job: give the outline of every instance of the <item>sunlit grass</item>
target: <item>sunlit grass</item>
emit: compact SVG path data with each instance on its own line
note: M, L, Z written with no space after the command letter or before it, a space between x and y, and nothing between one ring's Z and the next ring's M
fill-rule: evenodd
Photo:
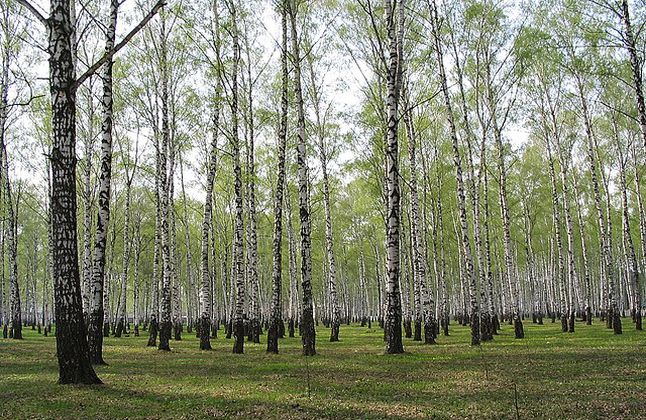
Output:
M173 350L170 354L146 347L146 336L106 339L104 355L109 365L96 368L105 385L92 387L56 385L55 337L43 337L26 328L24 341L0 340L0 418L113 418L117 417L182 418L220 417L271 418L516 418L514 390L516 384L519 418L639 418L646 415L646 333L634 331L629 319L624 319L624 334L616 337L598 321L592 326L578 325L575 334L560 333L560 324L533 325L525 322L527 340L514 340L512 328L506 325L494 341L475 348L469 345L469 329L453 325L450 337L441 337L433 347L405 339L406 355L383 355L382 330L342 325L340 343L328 343L329 331L321 326L317 333L317 356L308 358L300 356L300 338L280 340L280 355L266 355L264 344L245 343L245 355L232 355L232 341L222 338L212 339L213 351L201 352L194 334L183 334L184 340L171 343Z

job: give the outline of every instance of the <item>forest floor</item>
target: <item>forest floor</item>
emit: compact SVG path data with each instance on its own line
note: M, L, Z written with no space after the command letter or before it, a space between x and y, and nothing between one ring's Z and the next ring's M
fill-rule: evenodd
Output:
M452 325L450 337L440 337L437 345L429 346L406 339L404 355L384 355L381 329L341 325L341 343L328 343L328 329L320 327L317 332L317 356L306 358L300 355L300 338L281 339L281 355L268 355L264 344L245 343L245 355L232 355L232 341L222 338L211 340L215 350L208 352L198 351L199 343L193 334L185 334L181 342L171 342L173 351L169 353L146 347L146 337L107 338L103 355L109 365L96 368L104 386L58 386L54 337L43 337L28 329L24 330L25 339L19 342L0 339L0 418L225 418L233 417L262 419L271 418L521 418L646 418L646 332L636 332L629 319L623 319L624 334L616 337L597 320L592 327L578 323L575 334L560 333L560 323L538 326L525 321L526 340L515 340L510 326L506 325L494 341L476 348L469 346L469 328Z

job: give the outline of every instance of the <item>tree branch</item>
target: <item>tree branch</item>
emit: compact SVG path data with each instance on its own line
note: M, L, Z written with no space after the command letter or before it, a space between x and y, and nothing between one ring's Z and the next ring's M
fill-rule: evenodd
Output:
M26 0L17 0L18 3L22 5L27 9L42 23L46 26L48 26L48 20L30 3Z
M73 89L77 89L84 81L90 77L104 64L109 60L121 49L128 44L131 39L155 16L162 7L166 5L166 0L158 0L154 7L150 11L122 40L109 51L104 54L101 59L100 59L87 69L76 81L73 86ZM25 0L18 0L23 1Z

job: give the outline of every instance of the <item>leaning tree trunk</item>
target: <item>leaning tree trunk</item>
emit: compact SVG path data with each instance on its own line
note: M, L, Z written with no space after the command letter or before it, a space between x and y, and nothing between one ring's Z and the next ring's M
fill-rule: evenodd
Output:
M610 327L612 327L615 334L621 334L622 330L620 317L618 311L615 293L615 287L610 239L607 236L606 225L601 203L601 197L598 178L597 177L597 164L595 156L595 142L589 113L587 100L584 92L583 83L580 76L576 75L577 90L581 105L587 141L587 158L589 165L590 174L593 190L593 194L599 230L600 244L600 250L602 265L601 271L606 280L608 292L607 297L608 303L607 314Z
M290 13L292 54L294 73L294 88L297 111L297 151L299 194L299 210L301 226L300 232L301 238L301 280L303 296L301 325L303 350L303 355L308 356L316 354L315 345L315 332L311 278L312 265L311 256L311 230L308 169L306 151L306 123L301 82L301 60L299 38L297 31L297 6L295 0L290 0L289 15Z
M631 316L637 330L642 330L641 301L641 286L639 282L639 272L634 243L632 238L630 222L630 211L628 203L626 171L626 159L620 143L615 120L613 123L614 133L619 163L620 186L622 206L623 237L627 270L630 281L631 293L630 299L631 307Z
M468 229L468 220L465 187L457 134L443 58L442 46L440 36L439 19L435 0L431 4L431 17L437 62L440 74L441 86L446 109L452 143L453 159L456 172L458 206L460 223L459 228L460 244L464 262L465 276L469 283L471 319L471 345L480 345L480 318L476 277L474 273L474 268Z
M499 170L499 193L500 207L503 231L504 267L504 275L510 287L511 298L511 306L515 335L516 340L524 338L524 330L520 314L519 305L520 301L519 290L519 284L517 279L511 279L514 271L511 245L511 225L508 202L507 185L507 170L504 159L504 146L502 140L502 134L498 125L491 86L488 86L488 101L491 108L492 123L494 136L498 151L497 161ZM489 74L489 67L487 71Z
M288 51L287 28L287 0L283 0L280 5L282 34L281 69L281 105L278 138L278 173L274 201L274 226L272 255L273 259L272 274L272 295L270 317L270 324L267 339L267 352L277 354L280 325L281 321L282 255L281 245L282 241L282 217L286 172L285 174L286 158L287 128L288 100ZM290 319L290 333L293 337L293 319ZM290 301L290 316L293 314Z
M620 13L625 32L623 38L624 45L628 51L630 59L632 80L633 80L633 88L635 92L635 98L637 106L638 118L643 146L646 147L646 107L644 97L642 75L642 67L639 58L629 11L628 0L622 0L621 5L622 9Z
M103 83L102 112L103 116L101 142L101 155L100 159L101 167L99 182L97 228L95 236L91 289L90 314L87 333L89 342L90 358L93 364L105 364L102 354L104 317L104 287L107 237L110 218L110 200L112 165L112 125L113 121L112 60L105 63L102 76ZM106 40L106 52L114 47L119 1L111 0L110 18Z

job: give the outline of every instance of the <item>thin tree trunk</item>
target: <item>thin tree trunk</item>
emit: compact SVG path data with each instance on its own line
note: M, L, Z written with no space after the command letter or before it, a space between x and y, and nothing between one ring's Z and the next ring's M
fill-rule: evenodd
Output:
M303 355L307 356L316 355L315 344L316 335L314 321L311 276L312 267L311 254L311 230L308 168L306 152L306 134L304 105L301 82L301 60L299 39L297 29L297 5L295 0L290 0L290 6L289 11L291 27L292 61L293 59L295 103L297 110L297 151L299 194L299 210L301 226L300 230L301 242L301 282L303 296L301 326L302 333Z
M583 84L579 75L576 75L577 88L582 110L587 142L587 156L588 160L598 224L599 229L601 262L602 262L602 273L601 281L606 280L608 305L607 311L608 323L612 327L615 334L621 334L621 320L618 311L615 293L615 286L610 241L607 235L606 225L601 204L601 197L597 173L597 165L595 155L595 142L587 102L583 88Z
M102 353L104 318L104 282L106 274L105 266L106 256L106 243L110 218L110 200L112 164L112 120L113 116L112 69L113 61L109 60L104 67L102 76L103 82L102 111L103 120L102 125L101 148L101 166L98 195L98 213L93 260L93 267L91 289L90 315L88 325L88 336L91 362L95 364L105 364ZM106 52L114 47L119 2L116 0L112 0L105 48Z
M161 147L159 167L159 174L161 218L161 256L163 269L160 296L159 350L170 351L169 341L171 337L172 323L171 291L172 283L171 256L170 214L170 187L173 181L169 174L173 167L167 168L169 157L169 151L172 146L170 142L169 111L169 72L167 56L167 41L166 20L163 12L160 16L161 29L160 52L161 104Z
M233 67L231 77L231 86L232 90L231 107L232 130L231 137L235 181L234 185L235 195L235 216L234 239L233 268L236 289L235 312L233 331L235 339L233 353L243 354L244 350L244 312L245 286L243 256L243 235L244 231L243 218L242 175L240 160L240 150L238 128L238 76L240 56L239 34L238 36L236 7L231 0L229 4L229 10L233 27L232 31L233 51Z
M619 164L620 186L622 206L623 240L625 247L626 268L628 272L629 284L631 288L630 305L631 316L635 324L636 330L642 330L642 322L641 307L642 303L640 286L639 281L639 272L635 249L631 233L630 218L630 212L628 204L626 173L626 161L624 152L620 143L619 136L617 132L616 122L613 118L613 126Z
M288 101L288 55L287 22L287 0L282 0L280 4L282 36L281 67L281 104L278 139L278 157L277 177L274 201L274 224L272 257L273 261L272 272L272 294L270 318L267 340L267 352L278 354L278 346L279 332L281 321L282 255L282 218L286 173L285 169L286 163L287 125ZM290 336L293 336L293 312L292 303L290 299ZM290 273L291 271L291 257L290 259Z
M477 286L468 229L468 219L466 207L466 196L463 176L463 172L456 129L448 86L443 57L437 8L435 0L430 3L433 36L445 105L452 143L453 157L456 173L458 206L460 222L459 229L460 243L464 261L465 275L469 284L471 319L471 345L480 345L480 314L477 293Z

